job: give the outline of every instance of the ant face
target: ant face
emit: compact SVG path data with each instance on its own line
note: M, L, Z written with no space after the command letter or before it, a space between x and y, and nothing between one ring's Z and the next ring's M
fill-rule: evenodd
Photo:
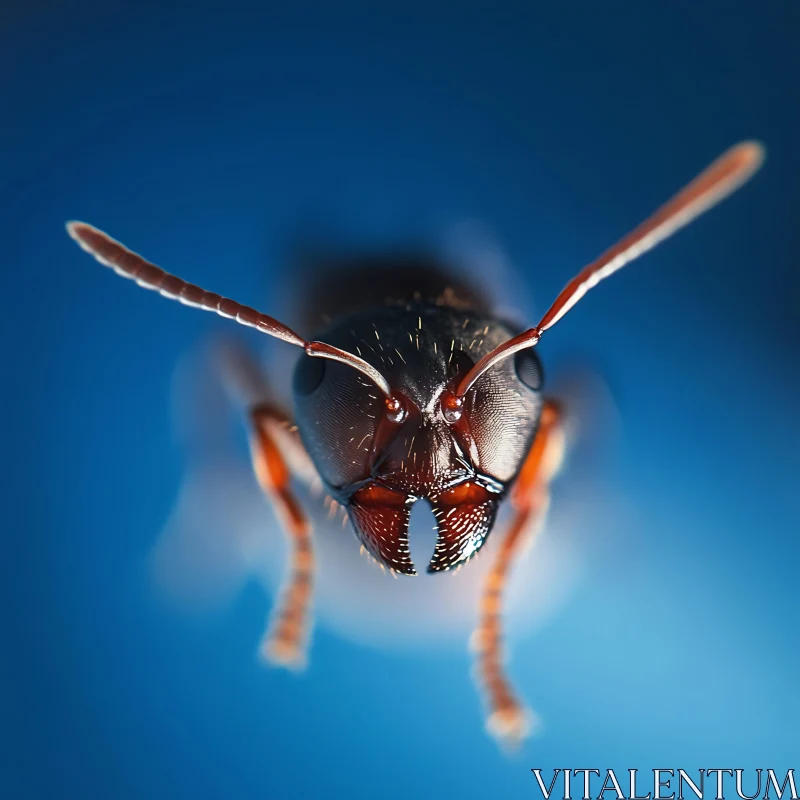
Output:
M409 555L408 528L412 505L420 498L430 502L438 523L437 545L428 571L443 571L459 565L479 551L491 529L506 485L517 473L534 436L541 407L542 368L537 357L530 349L483 375L467 393L457 415L449 413L446 400L477 362L512 335L506 326L470 313L421 303L387 308L351 316L322 333L326 342L356 352L386 377L393 395L403 404L401 419L389 417L384 398L374 385L352 369L311 358L300 359L294 378L296 417L303 442L330 490L346 506L356 532L367 551L383 565L403 574L416 574Z

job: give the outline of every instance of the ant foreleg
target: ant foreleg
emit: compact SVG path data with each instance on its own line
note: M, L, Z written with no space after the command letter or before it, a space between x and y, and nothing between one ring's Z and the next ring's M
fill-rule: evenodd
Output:
M525 544L530 542L543 520L549 501L549 483L563 461L564 443L560 408L552 401L545 401L540 426L510 496L510 501L515 513L492 566L486 577L479 610L479 620L473 639L477 654L477 671L479 680L487 696L488 708L487 728L495 737L514 743L528 735L530 723L529 714L518 700L505 673L501 617L503 593L511 566Z
M251 452L255 473L262 488L272 501L288 539L291 550L290 565L282 592L282 598L263 640L260 651L270 662L291 667L304 666L311 617L310 609L313 589L314 559L311 525L290 487L291 474L284 454L279 447L274 428L279 425L285 428L285 418L269 406L262 405L251 408L250 417L252 426Z
M266 381L247 350L226 345L219 352L220 364L230 390L249 407L251 457L255 474L261 487L272 503L288 541L290 549L290 562L279 602L260 646L260 653L271 663L294 668L304 666L311 622L311 607L314 571L314 558L311 526L290 485L293 474L308 478L315 474L309 458L289 417L272 403L262 400L268 394Z

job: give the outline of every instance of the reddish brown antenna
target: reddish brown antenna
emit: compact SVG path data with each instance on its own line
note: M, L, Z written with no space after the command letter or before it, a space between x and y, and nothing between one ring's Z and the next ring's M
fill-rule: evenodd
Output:
M69 234L81 247L101 263L112 268L115 272L123 277L135 280L140 287L157 291L165 297L177 300L186 305L210 311L289 343L303 348L307 355L337 361L355 368L376 384L386 397L386 403L390 418L402 416L402 402L392 395L388 382L378 370L361 358L333 346L317 341L306 341L287 326L273 318L254 309L200 288L166 272L143 258L95 227L82 222L69 222L66 227Z
M724 199L747 181L760 167L764 159L764 150L760 143L749 141L738 144L722 155L650 217L581 271L568 283L536 326L507 341L479 360L458 385L452 401L458 403L486 370L519 351L537 344L543 332L554 325L592 288L631 261L642 255Z

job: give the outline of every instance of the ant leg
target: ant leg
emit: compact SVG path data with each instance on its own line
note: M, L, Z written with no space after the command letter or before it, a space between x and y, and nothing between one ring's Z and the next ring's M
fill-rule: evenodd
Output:
M286 417L269 405L264 404L251 408L251 453L255 474L263 490L272 501L291 548L290 567L282 591L282 598L262 642L261 652L270 663L291 667L300 667L304 665L311 618L310 610L313 586L314 558L311 526L305 513L297 501L290 487L291 474L286 457L278 443L277 427L287 434ZM298 439L297 446L302 447Z
M257 400L268 394L266 381L250 355L243 349L226 345L219 353L221 366L228 388L249 406L250 436L250 450L255 475L262 489L272 503L291 548L290 563L281 593L281 598L260 646L261 655L271 663L297 669L304 665L310 626L314 568L314 557L311 525L290 486L292 475L311 479L315 474L310 459L289 416L272 403Z
M505 673L501 618L502 596L511 566L525 544L531 541L545 515L549 501L549 483L560 467L564 452L564 437L561 425L561 412L556 402L547 400L543 408L540 426L509 498L515 514L493 564L486 577L479 609L479 620L473 638L477 656L477 674L488 701L487 729L497 738L516 743L529 733L530 715L517 698Z

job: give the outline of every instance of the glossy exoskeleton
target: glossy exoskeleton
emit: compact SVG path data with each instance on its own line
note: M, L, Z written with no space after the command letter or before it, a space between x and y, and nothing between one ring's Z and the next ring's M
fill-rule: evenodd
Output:
M589 289L727 196L756 172L764 156L760 146L748 141L729 150L648 219L583 270L567 285L536 327L519 332L496 318L480 297L454 283L423 275L416 284L406 274L403 287L382 303L352 303L310 342L273 318L167 274L87 223L68 223L69 235L102 263L143 286L188 305L212 311L304 349L293 379L294 421L268 402L250 402L252 456L256 475L275 506L292 545L292 563L282 604L265 639L265 653L275 662L293 665L303 658L308 630L314 562L310 525L290 486L291 473L317 475L330 495L344 507L365 550L384 567L401 574L415 575L409 547L409 521L412 505L420 499L430 503L437 521L437 542L427 570L434 573L460 566L478 553L493 528L499 505L507 498L515 513L486 579L475 638L481 675L490 708L490 728L501 736L523 736L527 717L503 674L500 617L502 591L516 551L547 508L549 482L558 467L563 451L558 404L542 396L543 372L533 346ZM249 364L231 363L232 381L251 386L255 383ZM361 290L356 284L343 288L355 297Z
M447 304L438 296L354 312L321 331L320 338L335 346L361 354L379 369L402 404L402 420L393 420L386 414L384 397L368 379L346 366L319 359L302 359L296 369L293 389L296 421L304 444L331 495L344 505L364 546L379 562L400 573L414 574L407 537L412 503L423 498L431 504L438 523L438 540L427 571L448 570L477 553L492 527L498 505L508 485L518 473L538 427L541 410L541 370L537 356L527 349L484 375L479 390L468 394L460 418L451 419L441 402L479 360L520 331L513 331L482 310L453 304L458 300L452 294Z

